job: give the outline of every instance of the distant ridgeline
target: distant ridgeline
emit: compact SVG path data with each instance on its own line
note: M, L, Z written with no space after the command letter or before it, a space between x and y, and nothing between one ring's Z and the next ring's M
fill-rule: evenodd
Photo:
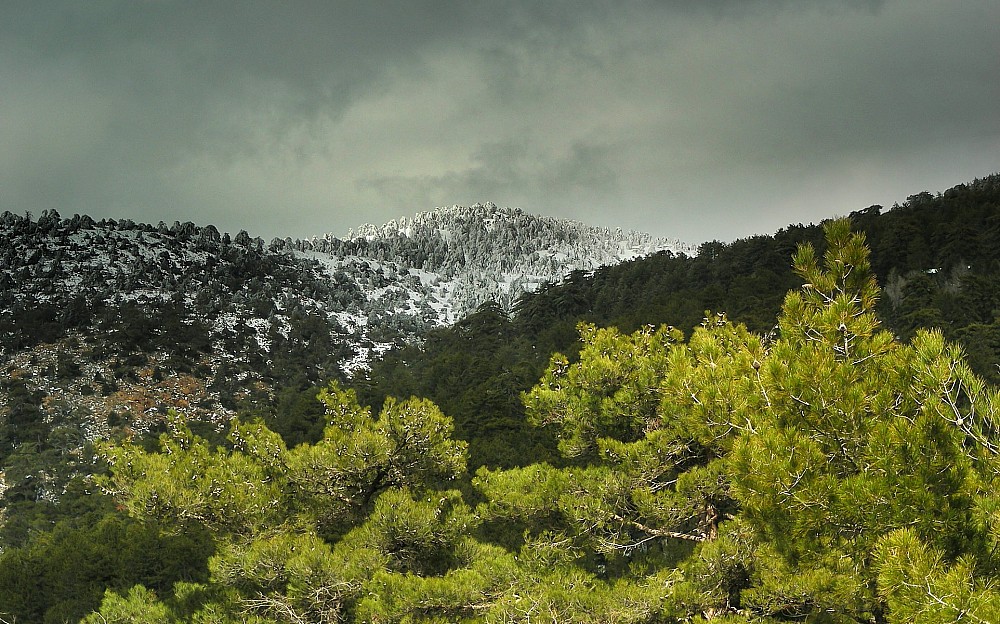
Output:
M467 207L457 206L420 213L411 219L401 218L379 226L368 224L351 231L343 239L330 235L304 240L284 239L284 246L299 252L321 254L333 257L359 257L400 266L432 275L438 284L445 283L438 297L450 305L448 321L458 320L484 303L492 301L509 311L522 294L561 280L572 271L587 271L660 252L691 255L697 248L677 240L657 239L646 233L590 226L576 221L527 214L518 208L500 208L491 202Z
M203 434L217 439L233 416L262 417L291 444L321 436L325 417L314 387L332 379L364 378L367 365L391 349L413 343L495 298L512 308L519 294L574 271L577 276L603 265L653 252L692 251L679 243L652 239L649 235L590 227L574 222L533 216L489 204L440 210L378 228L369 226L341 241L328 236L310 241L275 240L268 244L242 230L235 236L189 222L153 225L44 211L38 216L2 213L0 222L0 547L23 543L36 526L44 526L68 508L56 505L73 482L96 469L87 446L98 439L154 435L165 430L168 409L181 410ZM507 386L500 386L486 394L497 397ZM517 396L496 399L507 404Z
M0 354L62 338L69 331L91 328L120 342L123 349L240 353L240 358L267 363L301 334L329 336L322 346L338 358L309 368L324 378L339 368L348 373L367 362L371 355L416 339L431 327L449 324L488 301L498 301L508 311L520 295L569 274L661 251L692 252L692 248L639 233L588 227L577 222L527 215L519 210L478 204L469 208L440 209L379 227L366 226L342 240L329 236L305 241L275 240L268 245L242 231L232 238L213 227L184 223L146 225L123 219L95 221L85 215L63 220L56 211L44 211L37 220L7 212L0 216ZM304 321L310 327L295 332ZM343 347L331 349L330 341Z

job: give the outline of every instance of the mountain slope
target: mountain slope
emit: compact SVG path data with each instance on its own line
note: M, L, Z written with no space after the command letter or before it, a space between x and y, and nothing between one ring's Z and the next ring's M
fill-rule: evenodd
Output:
M152 226L125 220L95 220L79 215L64 220L56 211L44 211L38 219L6 213L0 216L0 356L9 375L34 377L28 385L49 395L57 390L94 413L125 412L132 427L158 420L163 405L182 407L197 417L225 421L239 403L268 404L274 387L314 383L327 378L348 376L387 350L418 339L430 328L447 325L490 299L510 308L518 296L576 270L587 270L650 252L688 247L637 233L592 228L576 222L533 216L488 204L434 211L381 226L367 226L341 240L330 236L304 241L277 240L268 245L242 231L234 237L191 223ZM179 399L177 385L199 388L198 398ZM178 384L175 375L187 375L200 382ZM0 395L0 413L10 408Z
M864 233L872 252L872 265L883 291L879 313L886 327L907 341L918 328L937 327L951 340L964 344L978 373L1000 384L1000 208L1000 173L937 193L921 192L890 208L875 205L849 214L854 229ZM771 235L756 236L727 243L715 241L701 245L697 254L678 258L662 254L597 270L592 276L571 281L525 296L519 303L516 323L532 333L540 349L564 350L571 347L566 341L542 341L540 334L575 339L573 329L580 320L630 331L648 324L671 324L688 332L703 321L705 311L720 312L762 334L771 332L786 293L802 284L790 268L789 261L798 244L810 241L820 252L824 247L821 225L791 225Z
M427 285L434 285L432 295L442 313L441 322L451 323L488 301L495 301L508 311L522 294L534 291L543 285L560 281L572 271L588 271L662 251L690 254L697 249L676 240L658 239L644 233L593 227L576 221L531 215L515 208L500 208L491 202L467 207L457 206L421 213L411 219L403 218L378 226L365 224L342 239L330 235L301 241L285 241L285 247L317 257L361 257L405 268Z

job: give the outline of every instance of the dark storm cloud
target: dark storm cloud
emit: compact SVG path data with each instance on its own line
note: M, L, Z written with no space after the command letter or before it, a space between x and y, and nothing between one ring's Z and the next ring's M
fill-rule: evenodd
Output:
M82 86L102 95L115 114L106 131L128 141L121 146L134 153L204 150L238 155L259 132L274 132L280 137L288 128L322 115L336 118L360 90L370 86L394 58L405 58L423 41L434 38L442 26L412 10L407 14L394 8L375 9L363 2L341 11L332 3L309 4L186 2L70 2L63 5L54 2L24 4L0 27L8 65L73 73Z
M608 160L608 148L600 145L572 144L564 154L533 154L526 140L484 145L473 155L473 165L464 169L439 175L374 177L360 182L360 187L373 189L382 196L403 198L403 206L442 206L460 200L463 205L482 200L478 197L467 197L470 189L474 189L483 197L507 196L515 206L539 201L545 205L576 203L576 210L568 216L585 221L594 216L595 198L599 198L602 205L608 202L619 189L617 172Z
M703 2L322 2L251 2L96 1L7 3L0 30L0 209L20 212L47 209L150 221L191 220L267 236L341 232L364 221L378 222L442 205L490 200L528 210L699 240L740 236L900 199L924 189L937 190L998 169L1000 52L992 28L1000 19L997 2L711 0Z

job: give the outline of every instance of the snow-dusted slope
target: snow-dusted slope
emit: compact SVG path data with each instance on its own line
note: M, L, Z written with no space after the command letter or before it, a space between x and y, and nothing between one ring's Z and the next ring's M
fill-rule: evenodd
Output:
M221 386L238 377L244 385L303 374L312 380L329 376L337 370L349 375L394 346L418 339L430 328L450 324L489 300L510 310L521 295L576 271L587 271L654 252L691 253L691 247L640 233L591 227L577 222L534 215L489 204L439 209L378 226L366 225L340 239L329 235L304 241L276 240L269 245L243 231L234 237L192 223L151 226L123 220L62 219L55 211L46 211L36 220L7 213L0 215L0 360L14 356L18 350L80 332L97 341L111 341L116 356L161 351L165 362L184 360L191 367L199 356ZM294 373L298 353L326 353L325 365Z
M499 208L493 202L465 207L457 206L420 213L409 219L404 217L379 226L365 225L341 238L328 235L303 241L286 241L286 246L317 258L359 257L392 264L409 277L419 277L423 285L432 287L433 307L442 314L439 322L450 323L487 301L495 301L509 311L521 294L535 290L542 284L560 281L575 270L587 271L662 251L690 254L697 250L677 240L656 239L645 233L593 227L576 221L531 215L516 208Z

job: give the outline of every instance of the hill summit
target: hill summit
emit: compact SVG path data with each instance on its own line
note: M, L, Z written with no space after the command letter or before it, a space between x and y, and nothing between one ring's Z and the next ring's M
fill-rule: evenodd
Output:
M389 263L421 278L424 283L435 284L432 295L442 315L439 322L450 323L492 300L508 311L522 294L536 290L543 284L558 282L573 271L588 271L659 252L694 254L697 248L679 241L655 238L646 233L590 226L577 221L529 214L518 208L502 208L491 202L466 207L457 205L402 218L380 225L364 224L341 239L330 234L301 241L285 240L285 247L320 258L360 258Z

